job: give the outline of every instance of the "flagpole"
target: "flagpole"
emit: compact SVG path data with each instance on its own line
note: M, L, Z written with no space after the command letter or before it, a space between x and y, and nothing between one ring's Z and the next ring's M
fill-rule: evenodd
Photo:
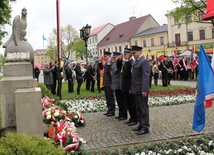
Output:
M58 54L58 68L59 66L58 71L58 77L59 75L58 80L58 84L59 98L61 101L61 91L60 87L62 87L59 85L62 85L60 77L61 76L60 67L60 62L61 46L61 42L60 44L61 40L60 35L61 34L60 29L60 0L56 0L57 17L57 38Z

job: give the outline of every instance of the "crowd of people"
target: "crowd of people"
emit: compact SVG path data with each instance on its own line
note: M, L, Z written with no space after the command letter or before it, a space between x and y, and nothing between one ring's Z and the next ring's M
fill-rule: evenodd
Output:
M53 95L55 95L55 94L59 96L61 91L62 85L62 81L63 79L67 82L68 86L68 92L73 94L74 90L74 82L77 82L77 86L76 90L78 95L80 95L80 93L81 87L83 82L85 82L86 90L88 90L92 92L95 92L95 80L99 84L98 88L99 94L101 91L99 82L100 74L97 64L96 67L94 62L90 62L85 65L78 62L77 64L65 62L66 63L62 66L58 66L58 61L53 62L55 63L45 64L43 71L44 77L44 83L49 90L50 90ZM35 72L39 68L35 67ZM38 77L35 78L39 79ZM58 84L59 86L56 85Z
M169 58L171 57L167 56L164 56L164 59L158 62L156 61L151 61L152 73L151 71L150 80L150 87L151 89L152 79L154 79L154 85L158 85L158 79L160 78L162 81L162 86L164 87L168 87L166 86L171 85L170 83L172 79L175 80L185 80L185 81L189 80L193 80L197 78L198 57L197 55L193 61L190 61L190 58L186 56L181 56L178 58L176 58L176 61Z

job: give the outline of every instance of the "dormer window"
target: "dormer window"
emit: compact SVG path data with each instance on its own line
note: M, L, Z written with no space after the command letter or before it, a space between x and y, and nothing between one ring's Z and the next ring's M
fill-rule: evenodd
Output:
M125 34L120 34L119 36L120 38Z

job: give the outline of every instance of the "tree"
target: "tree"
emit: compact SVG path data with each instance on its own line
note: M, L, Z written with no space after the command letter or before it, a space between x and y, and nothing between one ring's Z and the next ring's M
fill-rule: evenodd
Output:
M11 15L12 9L9 3L11 1L16 1L14 0L1 0L0 3L0 45L3 43L1 42L2 38L8 33L5 31L4 32L4 27L6 24L10 24Z
M72 51L75 51L76 53L76 58L81 58L82 61L84 56L85 58L86 56L85 50L86 52L85 42L81 39L77 39L74 43L72 47Z
M68 59L69 56L72 51L73 53L72 47L76 39L77 41L78 37L79 39L77 31L70 25L68 25L64 27L61 27L61 57L64 59ZM56 59L58 54L57 49L57 30L58 29L54 28L51 33L49 39L48 37L49 44L48 46L46 55L50 56L51 58Z
M180 23L178 23L179 27L181 24L187 24L191 22L190 15L193 15L194 21L194 22L207 23L211 24L210 23L214 26L214 20L210 20L210 22L206 22L198 18L199 14L205 14L206 12L206 0L172 0L172 2L176 4L180 4L181 6L176 8L176 9L171 12L170 15L173 16L176 21Z

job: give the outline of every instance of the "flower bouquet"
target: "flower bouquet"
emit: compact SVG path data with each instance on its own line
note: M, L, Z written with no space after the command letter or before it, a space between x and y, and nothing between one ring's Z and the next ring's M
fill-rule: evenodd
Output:
M68 118L73 122L75 123L75 126L79 127L80 126L84 126L86 122L83 117L82 113L81 113L77 111L78 112L71 112L67 115L67 119Z
M77 133L75 133L76 129L74 123L68 120L62 120L58 122L57 122L51 127L50 127L49 131L48 136L53 139L55 145L58 146L62 146L64 150L70 153L77 150L79 148L83 141L83 139L79 137Z
M47 124L52 124L50 123L55 122L60 121L60 120L65 118L66 113L67 112L63 110L58 107L59 106L52 105L52 107L48 108L43 111L43 121Z

